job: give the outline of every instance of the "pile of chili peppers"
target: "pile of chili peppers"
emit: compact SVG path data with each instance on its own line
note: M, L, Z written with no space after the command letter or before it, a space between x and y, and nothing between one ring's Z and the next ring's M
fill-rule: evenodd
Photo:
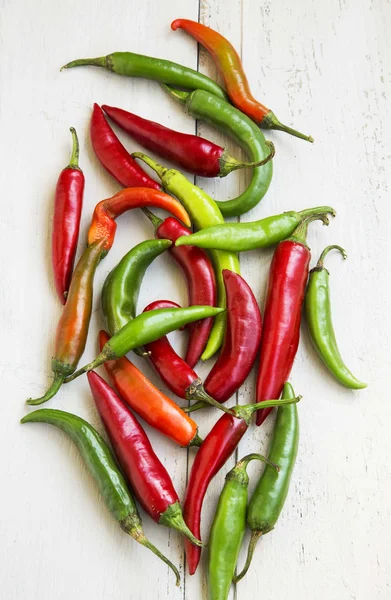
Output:
M298 397L288 381L298 347L303 310L313 344L330 373L343 385L354 390L366 387L348 370L340 354L332 324L328 272L324 265L327 254L335 248L346 259L346 252L338 245L327 246L310 272L311 253L307 243L308 228L316 219L327 225L336 212L329 205L296 210L245 223L225 223L225 217L242 215L260 203L271 183L275 144L266 141L260 128L280 130L310 142L314 139L282 124L272 112L253 97L238 54L226 38L200 23L180 18L172 23L172 29L184 29L209 51L224 80L225 89L198 72L169 61L126 52L116 52L100 58L72 60L64 68L86 65L99 66L121 75L155 80L196 119L202 119L232 138L248 154L245 162L232 157L225 149L204 138L175 131L120 108L94 104L90 124L91 144L99 161L123 188L110 198L98 202L93 213L85 250L74 269L85 179L79 165L79 146L76 132L72 127L73 147L70 163L60 174L56 188L52 234L52 262L55 287L63 307L56 334L52 363L53 381L44 396L26 401L30 406L43 403L54 397L62 385L85 373L111 448L91 425L74 414L54 409L35 410L21 421L48 423L64 431L75 442L109 509L121 528L172 568L179 586L179 570L145 537L136 501L155 522L183 534L189 574L195 574L202 551L208 552L209 597L213 600L226 600L232 582L238 582L248 571L258 540L274 528L287 496L299 444ZM140 207L152 225L155 237L134 246L109 273L101 292L102 313L107 330L99 333L99 355L77 371L85 347L91 314L95 271L114 243L118 217L126 211ZM209 542L201 539L201 507L211 479L223 468L245 434L250 435L252 415L259 427L275 406L277 411L267 459L256 452L240 458L227 475L210 531ZM141 152L130 154L111 128L107 116L147 150L195 175L223 178L238 168L252 169L251 182L239 197L226 201L213 199L176 169L159 164L155 159ZM188 306L182 307L167 299L157 298L137 314L137 304L144 274L154 259L166 252L174 259L188 283ZM167 472L137 417L182 447L195 446L197 450L189 478L183 506ZM274 246L263 318L251 288L240 274L239 252ZM226 406L246 380L254 364L258 370L255 403ZM126 356L131 350L153 365L167 391L162 393ZM199 410L216 410L219 418L203 440L193 415ZM187 327L189 341L184 358L178 355L166 337L169 332ZM247 465L254 459L267 463L249 501ZM204 382L195 371L199 359L206 360L220 353ZM238 568L237 562L246 527L252 531L245 565ZM171 213L163 221L149 209L156 207ZM138 160L151 167L158 179L148 176ZM109 383L94 371L104 364ZM189 401L181 407L177 398Z

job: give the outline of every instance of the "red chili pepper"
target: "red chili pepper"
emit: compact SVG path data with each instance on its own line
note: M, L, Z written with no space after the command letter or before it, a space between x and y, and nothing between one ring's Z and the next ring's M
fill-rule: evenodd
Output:
M125 187L146 187L160 190L161 186L147 174L131 156L122 144L108 123L100 107L95 102L92 114L90 126L90 133L92 145L96 155L102 164L107 170L119 183Z
M198 428L196 423L172 400L155 387L136 366L131 363L125 356L119 359L105 362L104 366L111 381L119 394L128 405L152 427L182 446L200 445L202 441L198 435ZM99 334L99 345L101 350L110 338L106 332L102 331Z
M310 250L306 243L306 239L309 223L317 219L322 220L324 224L329 224L326 215L314 215L304 220L289 239L279 243L274 253L269 273L268 286L264 315L264 322L260 353L260 361L257 379L256 402L261 402L265 399L280 396L285 382L288 380L299 343L301 315L308 275L310 258ZM272 409L262 409L257 412L256 424L261 425L270 413Z
M186 278L188 286L189 305L203 305L216 306L217 298L215 274L210 259L204 250L191 246L183 246L177 247L173 245L168 251L181 268ZM205 348L213 325L213 319L205 319L191 324L187 328L189 335L189 342L185 358L190 367L194 367ZM170 239L173 243L182 235L186 236L191 234L190 230L183 226L178 220L171 217L167 218L163 221L147 209L142 209L155 227L157 238ZM188 249L182 252L184 248Z
M84 187L85 182L84 175L78 164L79 154L79 145L76 131L72 126L71 130L73 141L73 148L69 165L62 170L57 182L55 197L52 236L52 264L56 289L61 302L65 304L71 280L79 233L79 228L82 208Z
M281 123L273 112L254 98L251 93L250 87L242 65L240 57L230 42L220 34L212 29L200 23L185 19L177 19L170 24L173 30L180 28L187 32L209 51L219 71L224 79L226 90L233 104L263 128L280 130L310 142L314 141L311 136L307 136Z
M224 177L236 169L251 168L264 164L264 160L257 162L248 162L238 161L228 153L226 149L202 137L175 131L164 126L119 108L102 105L102 108L108 116L142 146L169 160L175 164L196 175L204 177Z
M95 403L118 460L123 472L142 507L155 522L177 530L188 538L193 544L202 545L200 541L195 538L184 522L179 500L171 479L167 471L155 453L145 432L134 416L119 397L99 375L92 370L87 376Z
M200 401L203 407L205 403L216 406L225 412L231 412L231 410L221 406L217 401L206 393L201 380L195 372L176 352L171 345L166 336L144 346L154 367L162 380L166 383L167 387L179 397L193 401ZM165 300L160 300L153 302L146 307L143 312L163 308L178 307L178 304Z
M148 206L154 206L169 211L190 226L190 219L186 211L179 201L160 191L142 187L135 187L133 188L127 188L122 190L110 198L101 201L95 207L88 235L88 244L101 239L105 239L105 251L108 252L113 245L116 229L115 219L128 210Z
M223 270L223 276L227 299L227 327L222 349L220 356L205 381L204 386L198 376L180 356L175 352L166 336L144 347L150 354L150 358L161 378L172 391L180 397L190 400L200 400L196 404L190 407L187 412L201 408L207 404L225 403L243 383L247 377L255 360L261 337L262 320L256 300L249 286L240 275L228 270ZM154 302L143 310L160 308L159 302Z

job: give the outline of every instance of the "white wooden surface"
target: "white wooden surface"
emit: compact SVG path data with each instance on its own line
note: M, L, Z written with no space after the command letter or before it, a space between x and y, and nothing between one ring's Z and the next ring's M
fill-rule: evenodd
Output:
M206 597L204 563L195 577L185 575L182 539L144 518L146 533L180 567L183 576L180 590L164 565L122 533L110 517L72 444L58 431L43 425L21 427L18 422L26 411L25 398L41 394L49 382L53 335L61 309L55 295L50 266L50 221L56 177L68 160L70 149L69 125L76 126L81 140L81 165L87 177L81 239L83 243L94 204L118 190L117 184L100 166L90 146L88 125L92 102L116 105L184 131L195 132L195 123L151 82L127 80L101 70L87 68L60 73L58 68L72 58L101 55L123 49L172 59L197 69L197 47L189 37L170 31L170 21L179 16L200 20L224 33L240 51L255 96L273 108L281 120L315 136L314 146L278 133L268 135L276 144L275 174L270 191L259 206L241 219L251 220L286 210L331 203L339 213L328 229L314 223L308 238L315 257L327 243L340 243L348 250L349 260L343 264L338 256L329 256L335 325L341 348L353 371L370 383L367 391L356 393L343 389L328 376L315 354L305 329L292 375L293 387L305 397L300 406L301 426L300 452L289 498L277 528L259 544L253 566L246 579L231 593L230 599L267 598L385 600L390 598L390 399L386 389L390 372L389 199L387 176L390 154L390 41L391 14L389 0L264 1L190 0L153 2L84 0L0 1L0 188L2 197L0 278L2 415L0 421L2 468L0 539L0 598L10 600L200 599ZM98 270L91 332L83 363L96 353L96 332L102 325L98 295L105 276L131 246L151 236L153 231L142 214L136 211L120 219L115 245ZM143 285L138 308L154 299L167 297L185 303L185 282L167 256L161 258L150 268ZM150 432L155 449L168 468L182 498L194 452L178 448L155 432ZM80 379L59 393L50 406L76 412L101 429L85 379ZM242 270L262 304L271 252L241 255ZM213 195L232 197L247 184L245 174L235 174L221 181L198 181ZM203 513L203 532L206 537L219 493L232 460L210 486ZM252 431L240 446L239 454L267 448L271 423ZM241 403L254 400L252 377L238 394ZM200 432L205 435L218 415L199 415ZM208 56L200 52L199 70L217 76ZM197 131L227 144L217 133L199 123ZM256 478L260 468L254 464L249 471ZM172 336L179 349L184 342L179 336ZM129 150L137 147L122 135ZM210 365L198 368L205 375ZM238 156L238 149L226 144Z

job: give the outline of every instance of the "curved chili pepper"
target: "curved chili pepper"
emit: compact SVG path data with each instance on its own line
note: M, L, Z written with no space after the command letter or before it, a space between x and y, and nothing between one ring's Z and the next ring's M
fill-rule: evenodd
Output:
M246 518L249 478L246 470L250 461L257 460L264 462L269 462L265 457L259 454L249 454L236 463L233 469L228 472L225 478L225 484L220 496L212 525L208 546L209 553L208 568L208 578L209 600L227 600L246 527ZM274 469L276 465L271 464Z
M127 188L122 190L110 198L101 201L95 207L88 235L88 243L90 244L103 238L105 241L105 251L108 252L113 245L116 229L115 219L130 209L139 208L146 206L154 206L168 211L181 220L186 224L190 226L190 220L186 211L179 202L167 194L160 191L141 187Z
M175 85L191 89L196 89L205 90L218 97L226 99L227 97L223 89L211 79L197 71L171 61L142 55L129 52L115 52L106 56L88 59L80 59L72 61L63 66L61 70L79 66L89 65L104 68L117 74L129 77L140 77L157 81L163 83Z
M68 166L63 169L58 179L56 187L54 209L52 235L52 264L56 289L61 302L65 304L72 276L75 256L77 247L85 181L84 175L78 164L79 154L79 145L76 130L71 126L70 131L72 135L73 143L72 154Z
M314 215L304 220L297 228L291 237L279 244L275 251L270 268L264 316L263 331L260 352L260 363L257 377L256 398L257 403L261 402L264 398L279 397L290 373L299 343L301 315L308 275L309 265L311 255L310 250L306 243L306 239L309 223L315 220L322 220L324 224L329 224L326 215ZM269 414L271 410L260 410L257 414L256 424L260 426Z
M66 377L72 374L75 370L85 347L92 308L93 282L96 268L101 258L104 246L104 241L100 240L87 247L80 259L73 274L66 304L57 327L54 356L52 360L52 370L54 374L53 382L43 397L36 399L27 399L27 405L38 405L49 400L58 392Z
M291 211L261 219L253 222L237 223L227 223L205 228L190 235L178 238L175 243L176 247L191 245L201 248L225 250L233 252L239 252L268 247L282 241L291 235L297 227L306 217L327 212L333 212L332 207L323 206L298 212Z
M202 137L194 135L177 132L155 122L148 120L119 108L102 105L102 108L108 116L142 146L193 174L203 177L224 177L235 170L245 168L254 168L262 165L269 161L269 157L260 161L246 162L240 161L231 156L226 149Z
M258 205L267 192L271 182L273 171L273 161L274 151L266 141L262 132L247 116L224 100L201 90L197 90L192 93L185 93L167 86L163 86L169 95L180 103L185 105L186 111L196 119L208 123L234 140L244 151L251 161L258 162L268 160L266 165L253 168L250 184L245 191L234 199L222 201L215 200L222 214L226 217L240 216Z
M207 253L195 247L177 248L173 246L168 251L182 270L186 278L188 286L188 305L216 305L216 282L213 267ZM188 325L189 339L185 360L190 367L194 367L204 350L213 324L213 319L204 319ZM157 237L168 239L174 242L180 237L191 235L190 230L185 227L175 218L169 217L162 221L147 209L143 207L144 212L155 228Z
M200 527L202 506L204 497L210 482L217 473L221 469L233 452L248 428L251 417L260 405L255 404L251 405L239 406L232 408L236 415L225 413L215 424L205 439L197 453L190 473L183 510L183 514L187 525L195 536L200 539ZM185 551L190 575L195 573L200 559L201 549L185 541ZM269 407L280 406L290 403L300 401L300 396L292 400L272 400L266 403Z
M164 187L179 199L191 216L195 226L199 229L217 224L224 223L224 219L218 207L211 197L198 187L193 184L177 170L164 168L146 155L138 152L132 155L142 160L155 171L161 180ZM212 250L210 254L214 265L217 284L217 305L224 308L226 303L225 290L222 274L223 269L228 269L240 273L240 266L238 258L235 254L221 251ZM202 361L212 357L219 349L223 341L226 324L226 315L224 314L215 320L205 349L201 357Z
M202 406L206 404L212 405L219 408L225 412L231 412L231 410L221 406L215 399L209 396L205 390L201 380L195 372L176 352L165 335L163 337L150 343L145 345L145 349L156 371L167 386L172 391L179 397L192 401L200 401ZM161 301L154 301L145 308L144 312L177 305L168 301L165 300Z
M233 578L235 582L239 581L248 571L256 544L260 537L273 529L279 517L288 494L290 482L297 455L299 440L299 422L297 405L293 404L278 409L267 459L279 467L278 473L270 464L266 465L252 496L247 511L247 523L252 532L246 562L242 572ZM291 385L285 383L282 397L286 399L293 398L295 394Z
M107 373L116 390L125 402L152 427L182 446L199 446L202 441L199 436L197 424L189 417L183 411L176 403L157 389L136 366L131 363L125 356L116 360L108 361L104 365ZM102 331L99 334L99 345L101 351L110 338L106 332Z
M315 268L311 269L305 299L305 306L307 321L312 341L320 357L328 369L341 384L351 389L363 389L368 385L359 381L350 371L346 366L339 351L336 339L332 321L329 291L329 272L324 266L324 259L330 250L337 249L342 255L345 260L347 257L345 250L339 246L335 245L330 245L322 253Z
M252 96L247 78L244 72L240 57L230 42L220 34L212 29L200 23L185 19L177 19L170 24L173 30L180 28L187 32L209 51L220 73L223 77L226 89L231 100L236 107L265 129L276 129L310 142L314 141L312 137L303 134L281 123L272 111L260 103Z
M124 187L141 187L152 188L157 190L161 189L160 185L150 177L136 162L131 156L122 144L108 123L101 108L95 103L93 109L90 125L90 135L93 148L96 155L102 164L111 175Z
M161 337L194 321L204 318L215 316L221 313L224 309L205 306L194 306L186 308L167 308L139 314L135 319L131 320L106 343L101 352L95 359L72 375L67 378L67 382L71 381L82 374L96 368L108 360L114 360L123 356L132 349L140 347Z
M123 476L116 464L113 454L106 443L96 430L86 421L75 415L60 410L42 409L30 413L22 419L21 423L39 422L51 424L65 432L75 444L85 462L87 468L96 482L107 507L123 530L139 543L150 550L175 572L177 586L180 582L180 576L176 568L146 537L142 527L142 523L134 499L129 491Z
M101 298L103 313L105 317L108 329L112 336L123 327L128 321L136 316L136 312L137 304L141 283L148 267L153 261L157 257L169 248L173 243L169 240L149 240L142 242L131 249L108 275L103 286Z
M100 376L93 371L88 374L89 385L97 408L121 468L135 495L142 507L156 523L175 529L185 536L194 544L202 546L201 542L194 537L184 522L179 500L171 479L167 471L154 451L150 442L144 430L131 412L118 396Z

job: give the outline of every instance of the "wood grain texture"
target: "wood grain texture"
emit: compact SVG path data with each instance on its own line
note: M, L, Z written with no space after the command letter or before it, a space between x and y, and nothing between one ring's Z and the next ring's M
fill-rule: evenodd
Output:
M170 31L170 21L180 16L201 21L225 34L239 50L255 96L272 108L281 120L315 136L314 146L273 131L266 136L277 145L273 185L260 205L240 220L252 220L287 210L331 203L339 214L327 229L314 223L308 238L315 258L327 243L340 243L350 256L343 264L337 255L329 257L335 326L341 350L353 372L369 382L368 391L350 393L331 379L314 352L305 327L291 379L296 391L302 394L300 451L290 494L277 528L260 542L250 574L231 592L230 599L322 599L386 600L391 597L390 564L390 402L385 389L391 366L387 345L391 324L389 277L389 197L391 65L390 48L391 7L387 0L286 1L183 0L179 2L55 2L0 2L0 183L4 208L0 223L1 276L0 303L1 332L0 369L3 390L0 441L3 459L0 534L0 597L9 600L150 599L197 600L207 597L204 567L194 578L185 575L182 540L144 518L146 533L180 568L183 576L180 590L165 565L122 533L113 522L69 439L47 425L20 426L18 420L25 412L24 399L43 391L49 380L54 330L61 311L50 272L50 222L56 177L68 161L71 144L69 126L76 126L81 143L80 163L87 177L81 235L83 246L92 208L119 188L94 157L89 139L88 122L93 101L119 106L178 129L211 137L239 157L238 149L213 130L191 119L151 82L127 80L91 67L60 73L58 68L70 59L125 49L178 61L216 77L210 58L184 33ZM136 211L120 219L115 245L98 270L91 333L85 353L86 361L96 353L96 333L103 324L98 296L106 275L131 246L153 235L144 215ZM154 299L167 297L185 304L187 291L182 276L167 256L161 256L148 270L140 295L139 310ZM187 452L149 430L154 447L172 475L181 498L195 450ZM102 431L85 379L64 388L50 405L80 414ZM242 272L263 305L271 252L250 252L241 256ZM197 180L212 196L232 198L247 185L248 175L238 172L220 181ZM216 503L232 459L216 478L207 493L201 531L206 540ZM238 454L267 449L273 419L250 432L241 445ZM254 373L232 402L250 402L254 395ZM204 436L219 415L211 411L196 416ZM171 336L178 350L183 348L184 334ZM252 489L261 467L251 464ZM138 147L120 133L129 150ZM205 377L212 362L197 369ZM149 376L163 389L150 368L144 367Z

